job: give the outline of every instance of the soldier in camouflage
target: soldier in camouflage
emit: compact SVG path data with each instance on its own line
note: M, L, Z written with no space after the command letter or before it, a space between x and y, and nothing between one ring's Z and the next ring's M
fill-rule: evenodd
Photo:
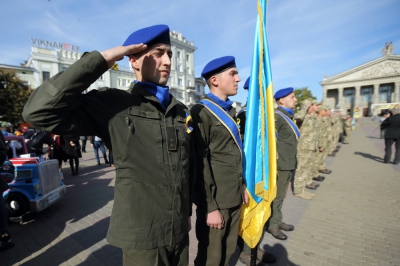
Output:
M344 133L345 131L346 136L343 142L343 144L349 144L349 140L351 132L352 128L351 130L352 123L352 119L351 117L347 115L345 118L344 129Z
M333 140L332 137L332 132L331 117L330 119L331 112L328 106L326 106L326 116L322 118L324 128L320 129L326 131L324 134L326 134L326 147L327 147L322 153L322 157L323 157L320 161L321 163L318 168L318 172L325 174L330 174L332 171L326 168L325 160L327 156L329 151L329 147L331 147L331 144Z
M317 150L311 174L313 180L320 181L324 181L325 177L318 174L319 166L322 165L327 155L326 150L328 146L328 136L327 125L328 121L327 116L327 110L329 110L329 107L327 105L323 105L319 107L319 108L317 120L319 121L318 150Z
M339 130L339 126L341 123L340 118L337 113L332 113L331 115L332 133L333 137L332 140L333 140L329 149L329 155L327 156L332 156L333 158L338 150L338 147L337 142L338 144L340 134Z
M315 189L318 184L310 182L312 183L307 186L306 182L309 178L311 181L311 168L314 157L317 149L318 129L317 116L318 106L313 104L311 100L307 99L302 102L301 106L300 115L297 115L297 120L303 119L302 125L300 129L301 136L298 143L297 150L297 165L296 172L294 180L294 195L301 198L306 199L311 199L315 194L310 193L305 190L305 187ZM303 117L304 113L306 115Z

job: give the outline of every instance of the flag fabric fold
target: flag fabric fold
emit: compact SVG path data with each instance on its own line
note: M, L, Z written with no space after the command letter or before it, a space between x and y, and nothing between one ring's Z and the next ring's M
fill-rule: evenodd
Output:
M248 96L244 142L243 171L246 188L249 198L249 204L243 205L239 229L239 234L248 245L253 248L257 245L262 235L264 229L264 225L271 214L270 204L276 196L276 170L277 164L276 157L275 120L274 115L272 78L268 48L266 30L266 17L267 5L266 0L257 0L257 5L258 13L255 34L254 47L248 92Z

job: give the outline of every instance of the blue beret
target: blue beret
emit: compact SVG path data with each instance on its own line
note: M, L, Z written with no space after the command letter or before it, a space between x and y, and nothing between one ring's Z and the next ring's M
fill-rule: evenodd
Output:
M291 87L287 88L286 88L278 90L274 95L274 97L276 100L281 98L285 97L293 92L295 90Z
M245 90L248 90L249 86L250 77L248 77L243 87Z
M156 25L144 28L143 28L132 33L126 40L123 44L123 46L126 46L134 44L138 44L142 43L147 45L148 46L159 43L167 44L169 45L171 44L170 39L170 34L169 36L170 31L168 26L166 25Z
M236 67L235 60L236 59L232 56L225 56L213 60L208 63L204 68L201 74L202 77L206 80L207 80L212 76L216 74L220 73L228 69L229 68Z

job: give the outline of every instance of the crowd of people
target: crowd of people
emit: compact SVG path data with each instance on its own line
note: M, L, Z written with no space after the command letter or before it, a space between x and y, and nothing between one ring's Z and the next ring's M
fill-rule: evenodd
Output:
M104 163L114 167L113 160L112 151L108 149L108 158L107 155L107 149L100 137L94 136L60 135L50 133L25 126L14 126L10 123L6 122L1 122L1 132L3 136L22 136L26 145L28 153L33 154L36 156L46 156L50 159L56 159L59 163L59 169L61 172L63 163L69 162L72 175L79 175L79 158L82 158L82 152L86 153L86 144L88 137L94 150L97 165L101 165L98 152L99 148L102 153L104 159ZM23 153L22 144L19 140L7 140L6 145L7 159L16 158ZM14 127L14 134L12 132Z
M315 100L307 99L301 102L300 109L295 115L294 118L299 128L301 137L298 142L297 149L297 163L294 181L294 195L304 199L310 199L316 195L307 191L305 188L315 190L320 185L312 180L321 182L326 178L318 174L330 174L331 170L327 169L325 162L326 156L335 156L336 152L340 149L339 143L348 144L352 128L352 118L347 115L342 115L339 111L334 113L328 105L318 105Z
M113 165L115 158L116 175L114 201L107 238L107 242L123 249L123 265L188 265L189 253L189 232L191 228L192 203L196 204L196 234L198 245L195 265L227 265L238 244L241 251L240 260L248 266L252 262L251 249L238 234L242 204L248 204L249 198L242 172L243 142L245 128L246 112L236 113L229 98L237 93L240 80L234 56L224 56L210 61L204 68L201 74L211 91L204 98L190 109L170 95L167 83L170 75L172 54L169 28L165 25L156 25L136 31L129 36L123 44L105 51L85 53L83 57L63 72L46 81L34 91L25 106L23 115L28 122L46 132L53 132L52 140L66 152L70 150L73 161L70 162L72 173L77 174L80 150L85 151L78 141L81 135L92 136L90 141L95 151L96 162L100 164L98 149L102 152L105 163ZM290 180L294 177L294 195L304 199L310 199L314 196L305 189L316 189L323 178L319 173L327 174L331 172L324 163L326 156L334 156L338 149L338 141L348 144L352 119L329 110L327 106L317 104L312 99L301 102L301 109L295 114L296 98L292 87L276 91L274 97L278 105L275 113L276 121L278 162L277 195L271 206L271 216L265 227L266 231L278 239L284 240L288 237L281 231L293 231L295 226L282 222L282 206ZM128 57L137 79L127 91L107 89L82 94L94 81L124 56ZM276 258L255 245L257 265L276 262ZM109 147L110 153L107 159L104 146ZM244 85L248 89L249 78Z

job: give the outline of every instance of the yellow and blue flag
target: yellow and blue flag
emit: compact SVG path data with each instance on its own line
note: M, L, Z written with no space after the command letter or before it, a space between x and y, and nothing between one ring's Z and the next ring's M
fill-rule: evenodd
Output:
M257 0L258 16L256 24L254 47L248 92L248 96L244 142L243 172L247 190L249 197L249 204L243 205L239 230L239 234L252 249L258 244L264 229L264 225L272 213L270 206L276 195L276 165L277 167L276 155L275 122L274 115L272 78L266 31L266 19L267 5L266 0Z

